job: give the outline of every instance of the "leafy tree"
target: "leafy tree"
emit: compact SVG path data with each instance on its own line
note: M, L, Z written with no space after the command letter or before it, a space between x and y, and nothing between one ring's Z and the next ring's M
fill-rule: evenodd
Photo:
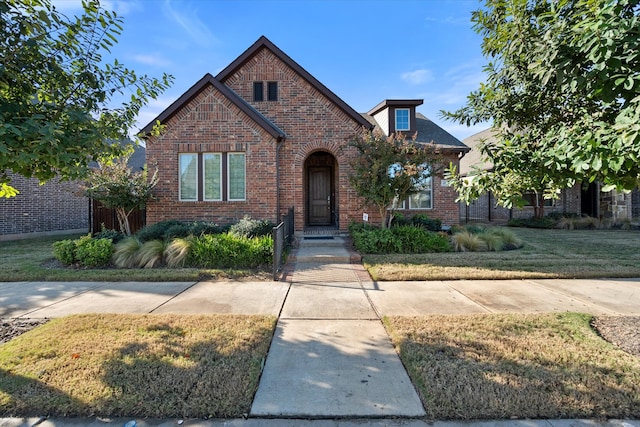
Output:
M109 53L122 29L123 20L114 13L102 8L97 0L83 1L83 14L69 18L60 12L47 0L7 0L0 3L0 197L12 197L17 193L10 186L9 171L44 182L58 175L64 179L75 179L83 176L95 154L118 156L123 153L121 144L108 143L125 138L139 111L150 98L155 98L169 86L173 78L165 74L159 79L138 75L116 60L111 63L104 62L102 55ZM119 96L127 100L118 105L116 101Z
M571 186L576 182L604 182L603 191L614 189L629 190L637 185L640 173L640 9L638 0L486 0L484 8L473 13L472 20L475 30L483 36L482 51L490 61L486 67L487 81L469 96L466 106L454 112L443 112L445 117L467 125L492 121L496 138L480 145L483 160L494 165L492 170L478 171L465 182L453 171L452 183L461 193L460 198L468 202L484 191L494 191L501 205L521 204L524 191L536 191L548 198L556 196L560 189Z
M135 172L127 165L128 155L113 161L103 161L99 168L91 170L83 187L84 195L99 201L105 206L115 210L121 232L128 236L132 235L129 223L129 216L135 209L143 209L148 201L153 198L153 189L158 182L157 169L150 179L146 169Z
M437 172L440 164L440 156L436 153L435 144L416 143L415 139L408 141L403 134L393 134L386 136L380 132L374 131L353 137L347 145L356 149L358 155L350 163L352 171L349 177L350 183L358 195L363 198L365 204L372 204L376 206L380 215L382 228L386 228L391 223L396 207L396 201L405 199L409 196L422 191L426 179ZM387 210L392 211L387 223Z

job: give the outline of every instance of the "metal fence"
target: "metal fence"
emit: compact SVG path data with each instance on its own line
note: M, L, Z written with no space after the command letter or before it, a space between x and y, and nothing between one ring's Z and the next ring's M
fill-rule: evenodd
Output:
M283 260L285 250L291 243L293 239L294 229L294 208L290 207L286 215L284 215L281 222L272 230L273 244L273 280L278 281L278 274L282 267L284 259Z

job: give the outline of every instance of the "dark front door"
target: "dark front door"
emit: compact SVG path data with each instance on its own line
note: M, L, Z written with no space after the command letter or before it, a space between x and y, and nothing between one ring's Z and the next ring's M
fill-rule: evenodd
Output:
M331 199L331 167L317 166L319 167L309 167L308 173L309 199L308 197L309 208L309 225L331 225L332 200Z

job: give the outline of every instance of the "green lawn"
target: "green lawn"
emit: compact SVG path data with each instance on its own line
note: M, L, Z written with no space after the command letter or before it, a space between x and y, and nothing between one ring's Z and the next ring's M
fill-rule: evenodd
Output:
M373 279L382 281L399 280L429 280L559 278L640 277L640 231L608 230L555 230L514 228L512 229L524 242L524 247L518 250L498 252L432 253L427 254L377 255L363 255L363 262Z

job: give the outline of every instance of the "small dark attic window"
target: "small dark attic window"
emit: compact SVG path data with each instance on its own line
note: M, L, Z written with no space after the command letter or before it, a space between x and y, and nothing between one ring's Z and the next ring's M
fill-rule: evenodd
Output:
M256 101L263 101L264 99L263 82L254 82L253 85L253 100Z
M277 82L268 82L268 101L277 101L278 99L278 87Z

